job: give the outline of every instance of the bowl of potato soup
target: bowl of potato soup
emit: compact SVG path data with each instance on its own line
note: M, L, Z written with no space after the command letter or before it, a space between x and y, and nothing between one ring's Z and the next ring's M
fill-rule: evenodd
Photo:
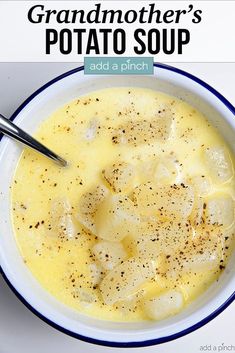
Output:
M24 149L15 142L3 136L0 145L0 193L1 215L0 262L3 277L21 301L38 316L54 327L74 337L92 343L117 347L138 347L163 343L187 334L202 326L222 312L233 301L235 280L234 269L235 201L235 129L234 108L223 96L201 80L179 69L161 64L155 64L153 76L86 76L82 66L56 78L38 90L21 105L10 119L68 161L68 167L61 167L30 149Z

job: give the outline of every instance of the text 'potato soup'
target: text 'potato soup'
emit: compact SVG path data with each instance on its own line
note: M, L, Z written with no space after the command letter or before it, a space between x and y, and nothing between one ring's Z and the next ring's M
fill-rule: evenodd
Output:
M35 135L41 142L65 158L69 163L68 167L62 168L31 150L27 149L22 153L12 184L12 214L16 238L24 261L40 284L61 302L81 312L104 320L121 321L161 320L177 313L205 291L220 275L225 268L233 247L234 232L234 205L235 193L234 156L223 138L201 113L182 101L159 92L140 88L109 88L81 97L58 110L42 123Z

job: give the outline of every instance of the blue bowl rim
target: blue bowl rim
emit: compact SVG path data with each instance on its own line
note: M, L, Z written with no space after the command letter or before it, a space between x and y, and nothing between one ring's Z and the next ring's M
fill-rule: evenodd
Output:
M235 299L235 290L233 293L224 303L208 316L195 324L175 334L163 337L139 342L119 342L107 341L95 339L75 333L55 323L43 315L38 311L34 309L14 287L9 280L1 267L0 268L0 272L3 278L9 287L17 297L29 310L46 323L63 333L64 333L70 336L88 343L104 346L122 348L130 348L145 347L165 343L177 339L190 333L200 328L212 320L227 308ZM202 80L191 74L185 71L172 66L160 63L153 63L154 67L174 72L190 79L203 87L209 91L215 96L235 115L235 107L221 94L211 86ZM62 74L51 80L38 89L23 102L10 117L10 120L13 121L26 105L40 93L55 83L71 75L84 70L84 66L80 66ZM0 142L3 136L0 133Z

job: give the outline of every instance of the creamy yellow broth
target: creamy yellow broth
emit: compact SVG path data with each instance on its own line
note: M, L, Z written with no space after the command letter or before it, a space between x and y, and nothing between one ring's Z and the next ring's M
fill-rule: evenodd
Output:
M220 134L206 119L203 115L191 106L180 100L152 90L137 88L112 88L91 93L89 96L80 97L76 100L59 109L41 124L35 135L40 141L70 162L68 167L62 168L29 149L24 150L17 167L12 185L12 218L17 242L25 263L42 286L60 301L76 310L101 319L117 321L137 321L149 318L143 306L144 300L165 292L169 289L177 289L182 293L185 306L205 291L211 283L217 280L226 265L228 255L231 250L231 239L233 232L233 225L222 227L223 245L220 262L216 268L187 273L179 277L169 276L160 271L154 278L143 283L131 294L137 297L135 305L130 297L110 305L104 303L99 287L91 278L91 264L98 261L90 249L100 240L82 225L78 216L80 199L84 193L101 184L110 190L110 186L104 179L102 171L117 161L123 161L132 165L135 171L134 187L153 179L151 172L152 162L171 157L176 161L179 174L174 176L174 183L190 182L194 176L202 176L208 179L211 184L208 195L201 197L205 199L217 193L224 193L235 199L233 167L231 177L225 182L215 182L204 157L205 151L208 147L219 146L223 147L229 156L230 163L234 164L232 153ZM115 134L119 126L125 126L127 121L150 121L160 111L164 110L168 106L173 117L169 138L148 140L144 143L120 143ZM72 237L58 236L51 221L52 203L61 198L66 198L71 206L70 212L76 232ZM121 241L129 257L134 255L132 241L128 237ZM132 199L133 188L124 192ZM194 224L193 229L195 236L197 225ZM160 183L164 183L164 176Z

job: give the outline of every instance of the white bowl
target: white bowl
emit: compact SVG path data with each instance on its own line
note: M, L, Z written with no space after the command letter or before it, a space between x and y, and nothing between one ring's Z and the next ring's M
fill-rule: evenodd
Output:
M45 321L54 327L70 335L85 341L102 345L124 347L133 347L146 346L166 342L191 332L205 324L216 316L228 306L234 299L235 276L231 260L218 282L214 283L207 291L183 311L175 316L160 322L120 323L103 321L83 315L63 305L43 289L33 276L23 261L18 249L14 236L10 214L10 192L9 188L22 148L16 143L3 136L0 146L0 164L1 168L0 179L0 227L1 231L0 244L0 262L3 276L9 285L18 297L28 308ZM70 71L53 80L41 88L25 101L12 116L12 120L30 133L34 132L40 122L46 118L59 107L79 96L98 89L117 86L130 86L145 87L162 91L182 99L194 106L206 115L211 122L217 127L235 153L235 108L222 96L212 88L197 78L178 69L160 64L155 64L153 76L85 76L83 67Z

